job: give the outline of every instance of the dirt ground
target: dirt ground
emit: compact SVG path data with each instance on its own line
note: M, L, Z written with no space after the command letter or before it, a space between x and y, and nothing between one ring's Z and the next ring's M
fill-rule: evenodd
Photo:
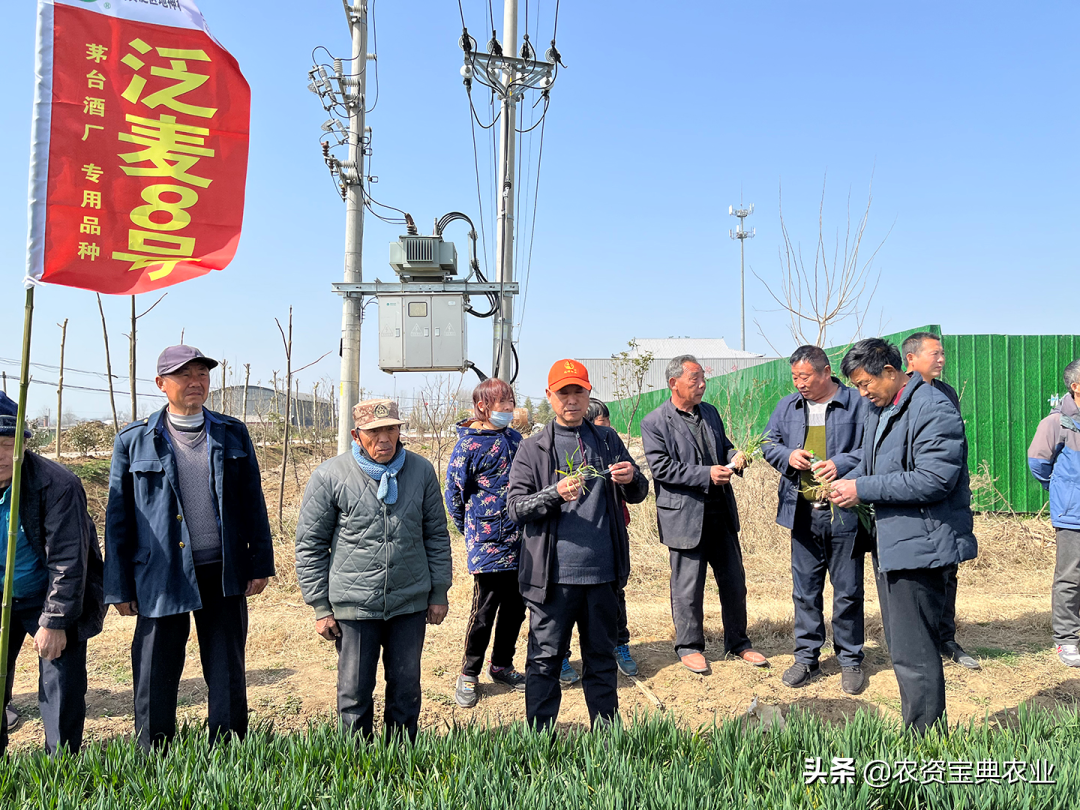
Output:
M828 642L822 653L823 678L800 691L783 686L780 675L792 662L793 617L788 534L775 526L776 474L759 461L735 487L743 523L742 543L748 588L749 632L755 647L768 657L772 666L759 670L739 660L722 658L722 628L716 586L706 587L705 624L710 675L698 676L682 667L673 651L666 549L657 541L653 498L631 509L632 574L626 590L632 651L642 673L637 680L619 675L620 710L624 717L662 709L692 726L743 713L753 699L786 710L801 705L834 722L862 708L898 718L899 692L884 645L875 587L866 562L866 691L854 698L841 692L839 670ZM1061 665L1053 651L1050 621L1050 588L1054 564L1053 534L1046 519L984 514L975 518L981 556L960 568L957 613L957 640L981 661L981 671L969 671L948 661L945 666L948 714L952 723L985 718L1001 724L1025 701L1040 707L1071 706L1080 698L1080 674ZM292 533L303 483L317 461L301 449L286 481L284 531L276 540L278 576L264 594L249 601L248 685L253 722L271 721L278 730L303 729L309 722L334 716L336 657L333 646L315 635L313 613L299 595L292 563ZM429 627L422 662L422 727L437 730L457 723L501 724L524 719L524 696L482 679L480 703L473 709L460 709L451 697L460 665L472 583L465 568L463 539L452 532L455 567L448 619L439 627ZM103 633L90 641L86 742L133 733L130 645L135 620L109 612ZM40 746L43 736L36 700L36 657L28 641L19 659L12 704L27 720L10 740L15 751ZM196 723L205 721L206 697L194 628L180 693L180 720ZM98 520L104 511L107 462L100 459L67 460L85 479L92 512ZM581 685L565 687L560 722L567 725L588 723ZM275 526L280 456L261 459L272 522ZM515 664L524 668L525 630L523 626ZM581 668L576 639L570 660ZM827 621L832 593L827 589L825 599Z

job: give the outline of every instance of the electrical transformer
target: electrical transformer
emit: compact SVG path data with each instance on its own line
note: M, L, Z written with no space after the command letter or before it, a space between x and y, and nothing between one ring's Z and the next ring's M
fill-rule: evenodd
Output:
M422 294L418 293L389 294L380 293L378 297L379 319L379 368L385 372L416 371L464 371L467 366L466 315L463 294L447 293Z

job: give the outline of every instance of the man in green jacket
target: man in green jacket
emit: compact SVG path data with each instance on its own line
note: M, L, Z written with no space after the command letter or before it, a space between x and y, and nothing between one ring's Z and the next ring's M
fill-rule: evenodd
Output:
M449 535L439 479L429 460L402 447L397 404L391 400L367 400L354 406L353 449L319 466L309 480L301 507L296 536L296 571L303 598L315 609L316 633L335 642L338 653L338 710L342 725L369 738L373 732L373 696L380 653L386 681L385 732L388 737L401 732L416 738L421 703L420 660L427 623L440 625L447 613L452 570Z

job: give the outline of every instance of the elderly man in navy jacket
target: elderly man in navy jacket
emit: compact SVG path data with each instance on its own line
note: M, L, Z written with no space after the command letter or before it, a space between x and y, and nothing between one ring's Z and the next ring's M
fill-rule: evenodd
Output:
M129 425L118 434L114 444L106 518L105 601L126 616L138 615L132 649L136 735L141 746L148 749L156 743L167 743L175 733L177 693L190 629L190 614L194 614L204 678L208 687L208 723L212 742L232 732L242 737L247 727L245 650L248 624L246 598L262 592L274 570L272 543L257 460L247 429L241 421L204 409L210 386L209 371L218 364L190 345L166 348L158 358L156 383L168 398L167 406L150 417Z
M706 575L711 567L719 589L726 652L756 666L768 666L763 654L753 649L747 633L746 584L738 533L740 527L736 503L730 484L733 469L741 470L745 461L729 441L717 409L702 401L706 386L704 370L693 355L674 357L666 369L672 398L642 419L641 431L646 460L654 478L660 541L670 549L672 614L676 632L675 649L685 667L700 675L710 671L704 655L703 604Z
M800 346L789 358L795 392L781 399L769 420L763 456L780 473L777 523L791 530L791 560L794 608L795 662L783 675L782 681L791 688L801 688L820 676L819 656L825 637L823 598L826 571L833 586L832 634L835 653L841 668L841 688L848 694L858 694L866 684L862 670L864 631L864 555L858 545L859 520L851 511L830 508L829 502L807 496L817 480L829 482L850 472L862 457L862 443L866 401L834 377L826 353L819 346Z
M945 605L949 569L976 554L962 418L948 398L917 374L905 375L898 347L877 337L857 342L842 360L842 372L870 403L864 430L863 459L844 479L833 483L832 502L845 509L866 503L874 505L877 535L875 556L878 588L885 634L901 694L901 709L905 726L921 733L945 716L945 683L939 648L939 628Z

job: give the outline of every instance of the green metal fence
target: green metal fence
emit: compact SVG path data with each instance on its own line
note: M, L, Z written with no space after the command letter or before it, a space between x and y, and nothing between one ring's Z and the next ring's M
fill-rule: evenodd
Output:
M948 362L942 379L953 385L961 397L961 411L966 423L970 449L969 460L972 475L985 471L994 479L999 498L990 490L977 491L975 508L1038 512L1046 502L1045 493L1027 470L1027 449L1038 422L1049 412L1051 398L1065 394L1061 373L1066 364L1080 356L1080 336L945 335L942 339ZM784 359L710 379L704 399L719 408L734 442L741 443L752 433L762 432L777 401L793 391L788 361ZM669 391L656 391L642 396L632 420L631 433L639 435L641 418L669 398ZM624 432L634 406L631 399L609 403L614 427ZM905 336L917 331L941 332L939 326L929 325L883 336L899 346ZM836 372L850 344L826 349Z

